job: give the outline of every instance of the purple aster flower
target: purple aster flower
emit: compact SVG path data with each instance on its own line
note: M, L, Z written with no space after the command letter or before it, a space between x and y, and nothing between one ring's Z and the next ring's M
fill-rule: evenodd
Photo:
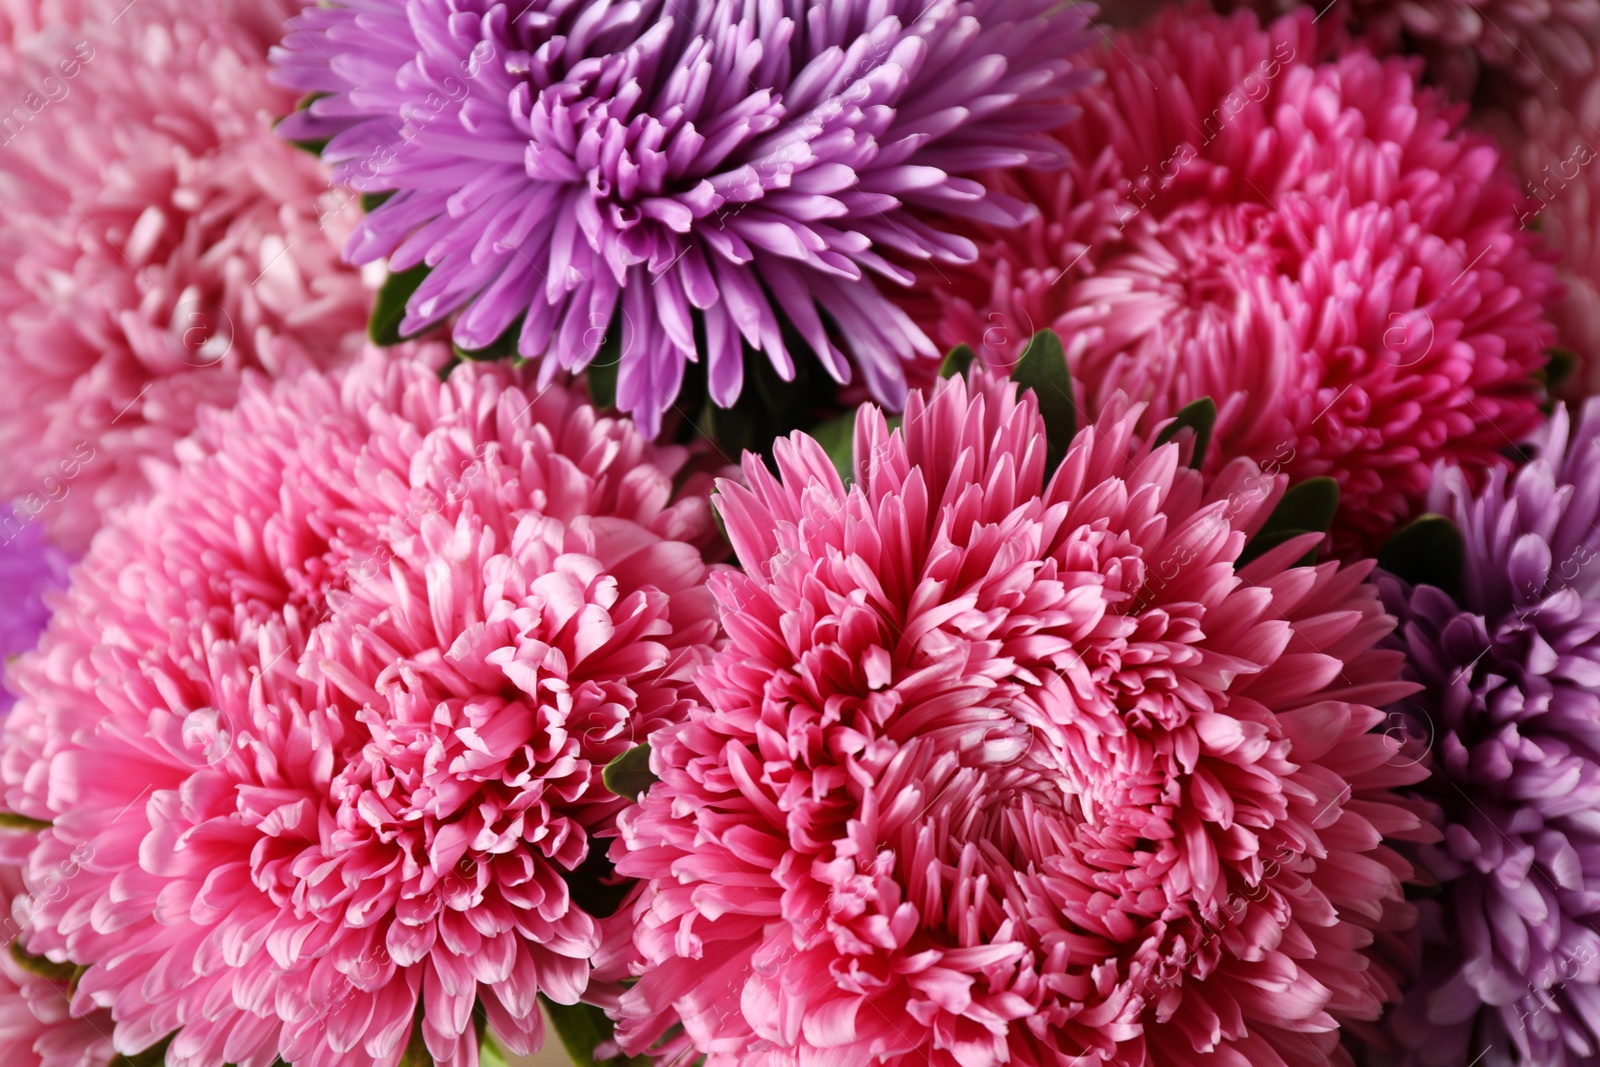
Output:
M1600 558L1600 400L1590 400L1576 423L1562 407L1533 443L1536 458L1512 476L1497 470L1476 497L1460 470L1441 470L1430 505L1455 523L1463 539L1460 586L1453 595L1433 586L1380 578L1387 609L1398 617L1412 677L1423 689L1395 709L1429 737L1434 771L1426 786L1437 807L1442 840L1417 850L1420 867L1439 882L1443 893L1423 907L1417 983L1391 1021L1403 1051L1399 1064L1498 1067L1593 1067L1600 1062Z
M38 523L25 521L9 506L0 509L0 677L3 677L5 660L34 648L50 616L42 597L51 584L64 589L68 559L63 553L48 544ZM16 699L9 688L0 683L0 714L9 710Z
M415 333L460 310L453 337L465 349L487 348L514 327L517 352L544 359L543 376L589 365L610 335L618 351L617 402L653 434L681 386L686 362L704 359L711 399L730 406L742 389L743 343L763 351L785 378L793 377L793 339L803 339L838 382L851 380L847 352L877 399L899 408L907 390L901 361L937 354L927 336L881 293L874 278L909 286L908 261L971 262L977 247L945 224L952 217L1015 225L1034 210L965 176L991 167L1060 165L1064 148L1043 134L1071 114L1064 97L1087 80L1066 58L1086 43L1089 6L1061 0L522 0L339 0L300 15L274 56L282 82L322 96L279 126L293 140L323 140L337 179L365 192L393 191L352 238L346 255L358 264L388 258L391 269L432 268L408 302L401 332Z

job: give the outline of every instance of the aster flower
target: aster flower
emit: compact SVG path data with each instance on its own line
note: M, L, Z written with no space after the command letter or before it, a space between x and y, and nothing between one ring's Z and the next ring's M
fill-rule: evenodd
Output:
M34 647L47 622L49 613L43 601L49 587L65 588L67 557L44 541L41 528L19 516L16 504L8 510L0 510L0 617L0 677L4 676L4 662ZM14 702L14 695L0 685L0 714L9 709Z
M1044 0L837 0L756 4L716 0L509 5L489 0L343 0L300 16L275 58L284 83L322 96L282 124L286 137L329 141L324 153L338 179L360 190L395 194L362 222L347 251L353 262L431 269L409 300L401 330L412 333L460 310L453 336L462 347L481 350L513 330L518 353L543 360L543 378L588 365L608 339L618 348L617 401L651 436L679 391L687 361L704 360L710 397L728 407L742 389L742 343L765 352L786 379L794 374L789 325L840 383L851 379L847 354L877 397L898 407L905 398L902 360L937 353L873 280L903 287L912 275L887 257L948 263L972 260L973 243L949 232L956 218L1012 225L1029 212L964 175L992 166L1060 164L1061 146L1038 133L1070 115L1062 96L1079 83L1066 58L1084 43L1087 6Z
M1450 460L1474 472L1505 464L1502 451L1541 420L1539 372L1555 334L1543 312L1559 294L1552 268L1517 224L1523 197L1491 141L1459 129L1460 113L1414 83L1415 66L1356 49L1323 63L1309 11L1261 29L1248 12L1226 18L1198 11L1166 14L1090 57L1105 79L1079 97L1085 114L1059 132L1074 161L1060 174L1015 174L998 177L1003 192L1038 203L1042 218L1016 231L973 229L982 253L972 266L927 276L906 305L941 344L972 343L990 363L1006 366L1016 338L1052 326L1070 340L1070 365L1087 409L1097 411L1120 389L1147 403L1155 421L1208 394L1220 407L1210 472L1234 455L1278 465L1295 479L1332 475L1342 494L1333 547L1347 556L1369 549L1417 510L1436 460Z
M1552 311L1560 344L1577 358L1577 371L1566 390L1573 399L1600 392L1600 71L1593 70L1565 85L1560 93L1529 94L1511 110L1492 112L1484 122L1507 146L1529 200L1518 225L1536 231L1559 257L1558 266L1566 293Z
M958 378L911 397L902 430L868 407L856 421L854 482L847 490L817 442L799 434L777 445L778 476L747 462L748 489L723 483L717 502L743 569L711 580L730 643L696 679L708 704L649 738L657 784L619 820L618 871L649 880L634 910L640 978L620 999L618 1037L634 1051L664 1038L709 1052L708 1066L823 1062L1037 1067L1067 1063L1317 1065L1336 1055L1340 1020L1375 1017L1395 991L1362 954L1374 931L1406 918L1399 880L1409 869L1381 840L1419 827L1390 788L1421 776L1415 766L1393 766L1377 705L1402 695L1398 653L1374 648L1393 625L1362 578L1371 565L1292 567L1319 535L1297 536L1241 566L1240 554L1283 492L1283 479L1236 460L1207 491L1174 442L1152 449L1136 434L1141 408L1113 401L1045 482L1046 434L1034 398L978 371L970 388Z
M102 1011L86 1018L75 1018L70 1014L69 980L40 972L55 968L35 959L27 967L11 949L14 940L26 926L33 907L32 898L23 888L21 873L15 867L0 865L0 898L8 906L0 925L4 944L0 946L0 1048L5 1049L7 1067L108 1067L115 1054L109 1038L111 1023L108 1015Z
M82 15L82 0L0 0L0 72L10 73L15 70L16 50L51 23L76 22Z
M1487 72L1493 76L1485 81L1492 92L1506 78L1519 90L1552 88L1592 71L1600 54L1600 0L1352 0L1336 3L1324 0L1307 6L1321 15L1333 11L1336 19L1383 50L1417 52L1426 57L1429 74L1463 100L1472 96ZM1250 5L1265 15L1297 7L1295 0L1255 0Z
M605 418L559 385L536 391L507 366L458 366L444 383L431 367L373 352L340 379L310 373L271 389L251 375L233 412L205 411L174 466L156 471L151 499L116 512L95 539L38 650L15 667L20 700L4 724L5 809L54 825L21 841L30 888L76 855L82 869L36 909L26 947L35 954L88 967L74 993L74 1013L110 1008L119 1052L146 1050L170 1035L166 1067L267 1067L280 1057L298 1067L396 1067L420 1013L420 1042L441 1067L476 1065L475 1004L512 1051L529 1052L542 1036L536 993L569 1005L586 989L598 924L569 887L623 802L600 784L604 764L683 712L689 669L718 632L701 549L715 540L706 475L692 473L684 448L652 448L628 421Z
M1395 1013L1394 1032L1410 1052L1404 1064L1457 1065L1476 1058L1487 1067L1587 1067L1600 1061L1600 838L1594 814L1600 805L1600 572L1594 563L1600 544L1600 401L1590 401L1576 420L1562 406L1532 443L1538 457L1514 475L1497 472L1478 496L1460 470L1441 471L1430 505L1458 525L1463 543L1458 589L1382 578L1384 605L1400 617L1409 673L1424 688L1396 709L1411 720L1409 732L1430 739L1434 771L1426 790L1439 806L1443 841L1420 850L1420 865L1443 885L1443 895L1426 906L1418 984Z
M40 516L58 542L76 552L86 547L103 511L144 492L144 460L170 456L175 442L191 430L200 404L231 405L245 367L280 374L302 366L332 366L358 351L372 295L357 273L339 263L337 245L359 211L328 192L318 161L277 139L270 127L294 95L267 82L266 47L271 20L263 3L242 1L199 8L172 0L142 0L137 4L99 2L77 25L57 25L27 40L6 90L20 101L39 99L40 111L10 111L0 158L0 187L9 208L0 224L0 412L0 495L31 493L83 448L93 453L62 499ZM39 97L46 77L54 79L54 99Z

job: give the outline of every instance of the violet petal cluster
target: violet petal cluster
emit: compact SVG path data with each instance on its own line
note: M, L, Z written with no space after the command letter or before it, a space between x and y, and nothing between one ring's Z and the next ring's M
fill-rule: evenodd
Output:
M1410 1064L1442 1067L1474 1061L1495 1067L1589 1067L1600 1062L1600 749L1600 415L1600 401L1590 401L1577 418L1562 406L1533 442L1538 457L1516 474L1496 473L1477 496L1460 470L1441 470L1430 502L1433 510L1455 520L1465 544L1459 595L1382 576L1384 604L1402 620L1399 637L1420 692L1396 706L1410 733L1429 740L1433 773L1425 785L1438 808L1443 841L1419 849L1420 865L1444 887L1441 897L1424 905L1418 983L1395 1014L1393 1028Z
M34 648L50 617L45 598L49 591L65 589L68 558L66 554L48 544L39 525L22 520L14 506L0 507L0 679L11 659ZM0 714L9 709L16 699L10 689L0 683Z
M359 228L346 252L356 262L431 269L408 303L402 331L417 331L459 311L453 338L466 349L484 348L512 329L520 355L544 359L543 376L588 365L609 341L618 366L616 400L652 436L678 393L688 361L703 362L711 398L726 407L741 393L744 346L762 350L786 378L794 373L789 328L842 383L858 368L876 397L898 408L905 398L904 360L936 354L928 338L879 290L912 282L904 261L969 262L977 255L972 241L951 231L951 217L1014 225L1030 210L966 176L988 167L1059 165L1064 149L1041 133L1071 115L1064 95L1085 80L1069 64L1093 7L1042 0L767 0L643 0L627 3L562 0L341 0L298 17L276 57L281 81L319 96L282 124L285 137L323 141L337 178L360 190L394 192Z

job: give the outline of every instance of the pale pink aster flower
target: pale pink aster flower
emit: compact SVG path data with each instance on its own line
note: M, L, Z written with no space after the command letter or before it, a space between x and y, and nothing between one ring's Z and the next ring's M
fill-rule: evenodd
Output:
M1371 564L1292 566L1320 538L1301 535L1240 567L1240 552L1281 496L1285 481L1238 459L1207 490L1174 443L1152 449L1137 434L1142 408L1113 399L1045 484L1045 430L1034 400L979 371L972 387L955 378L911 399L900 431L870 407L856 421L854 483L846 489L818 443L800 434L777 444L778 475L747 461L748 489L724 483L717 501L743 570L711 579L730 643L696 679L709 705L649 738L659 783L619 821L618 870L649 881L633 912L640 978L620 999L618 1036L627 1049L693 1044L712 1067L826 1063L980 1067L1115 1064L1327 1067L1343 1019L1373 1019L1396 991L1363 954L1376 929L1408 918L1399 880L1410 870L1383 839L1420 831L1418 818L1390 789L1422 775L1394 759L1377 706L1406 693L1398 654L1374 647L1394 626L1364 578Z
M119 1052L145 1050L171 1034L166 1067L267 1067L279 1056L296 1067L395 1067L420 1010L425 1048L440 1067L475 1067L477 1009L513 1051L528 1052L542 1039L536 992L570 1005L586 990L598 922L568 888L623 803L600 783L605 764L684 711L690 668L719 633L701 548L715 541L707 475L694 473L686 448L650 446L629 421L605 418L560 385L536 392L508 365L457 367L444 383L430 367L373 351L341 379L312 372L272 388L250 373L234 411L202 410L198 432L179 446L177 466L155 469L150 500L114 512L86 555L38 650L15 666L20 700L5 723L4 809L54 823L24 843L30 888L75 855L82 870L40 901L27 942L31 952L88 966L73 997L75 1013L110 1008Z
M972 344L992 365L1005 366L1032 332L1052 326L1066 338L1081 401L1094 413L1121 389L1150 405L1146 418L1156 421L1209 394L1221 409L1207 471L1240 454L1279 467L1294 478L1334 476L1342 493L1333 546L1347 556L1372 547L1420 507L1434 463L1449 460L1478 477L1507 463L1501 453L1541 421L1539 372L1555 334L1545 314L1560 290L1534 234L1516 226L1523 194L1490 140L1460 128L1461 112L1415 84L1415 64L1354 48L1325 63L1309 11L1262 29L1247 11L1227 18L1195 10L1164 15L1091 54L1104 79L1077 97L1084 114L1058 131L1073 159L1060 173L1015 172L997 178L1005 191L1038 204L1040 220L1016 230L972 229L982 251L973 266L930 271L910 308L938 342Z
M109 1038L112 1024L108 1013L98 1012L82 1019L71 1015L68 983L27 969L13 954L10 947L26 930L33 903L23 888L21 872L12 866L0 866L0 897L7 909L0 921L0 1017L0 1050L4 1050L6 1067L108 1067L115 1054Z
M372 296L357 272L341 264L337 249L361 213L348 194L329 193L319 162L273 135L273 122L294 106L294 94L267 82L266 51L282 20L261 3L240 1L198 8L171 0L141 0L112 22L122 4L100 3L76 25L56 25L29 39L0 91L41 108L0 113L0 192L9 208L0 224L0 401L0 495L23 496L84 445L95 457L73 478L68 495L41 517L59 543L76 551L85 547L104 510L144 492L144 459L170 457L175 442L192 429L199 404L231 405L246 367L279 374L304 365L332 366L358 350ZM54 100L41 95L45 77L55 78Z

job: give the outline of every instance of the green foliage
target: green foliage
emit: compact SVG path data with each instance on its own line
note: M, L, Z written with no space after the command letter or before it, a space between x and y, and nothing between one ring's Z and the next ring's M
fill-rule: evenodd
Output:
M618 1056L603 1060L596 1059L596 1048L614 1035L612 1023L599 1008L587 1004L567 1005L554 1004L541 994L539 1000L564 1048L579 1067L594 1064L604 1067L650 1067L652 1060L647 1056L624 1057Z
M1294 486L1287 491L1262 528L1241 553L1238 564L1242 566L1281 544L1308 533L1327 533L1337 510L1339 495L1337 483L1331 477L1311 478ZM1297 561L1298 566L1315 563L1316 552L1314 548Z
M602 410L613 409L616 405L616 388L622 350L622 338L623 322L619 306L595 356L584 373L591 402Z
M1204 397L1185 406L1178 412L1173 421L1160 432L1153 443L1159 446L1176 438L1181 431L1188 429L1194 432L1194 445L1189 466L1198 470L1203 464L1212 435L1217 415L1216 405L1210 397Z
M648 744L641 744L630 749L610 761L604 769L602 776L605 786L617 796L632 800L647 790L658 778L649 767L650 751Z
M28 953L21 945L19 940L13 939L10 945L10 954L14 961L26 971L55 981L65 983L74 982L79 972L79 968L71 962L55 963L44 957Z
M405 271L391 273L378 293L369 322L368 330L370 339L376 344L382 346L392 346L406 339L400 332L400 325L404 317L406 304L428 275L430 268L425 265L419 265Z
M1464 542L1461 532L1449 518L1430 513L1417 518L1392 535L1380 550L1378 561L1380 567L1413 585L1431 584L1456 598L1460 596L1464 551Z
M829 456L844 483L848 485L853 477L853 450L854 432L857 412L851 411L822 423L811 430L810 434Z
M1059 337L1053 330L1046 329L1034 335L1025 346L1011 375L1012 380L1035 394L1046 429L1047 457L1045 475L1046 483L1065 457L1077 429L1077 412L1063 346Z
M976 358L976 354L972 348L965 344L960 344L950 350L942 361L939 372L940 378L951 378L959 375L964 376Z

